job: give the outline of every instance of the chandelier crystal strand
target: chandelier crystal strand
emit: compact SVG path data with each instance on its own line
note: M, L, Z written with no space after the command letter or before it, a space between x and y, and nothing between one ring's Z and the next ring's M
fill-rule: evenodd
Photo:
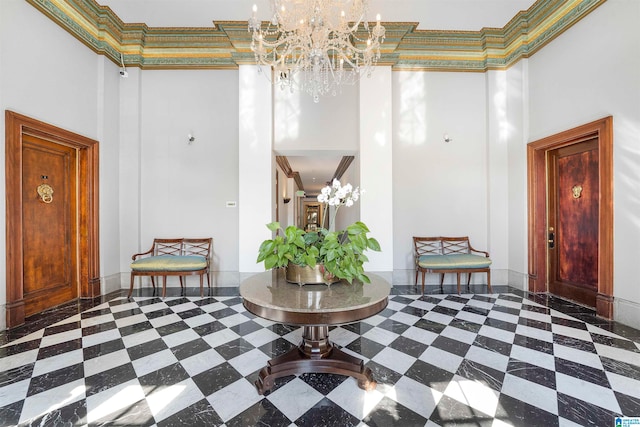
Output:
M340 92L340 86L344 84L355 84L363 74L369 77L380 56L380 47L385 37L385 29L380 23L380 14L376 18L376 25L371 29L367 20L367 0L271 0L272 18L264 27L257 17L257 6L253 5L253 12L247 26L252 33L251 47L258 65L272 67L274 77L273 83L293 91L294 87L311 95L316 103L320 97L328 94L335 95ZM359 34L367 36L362 38Z

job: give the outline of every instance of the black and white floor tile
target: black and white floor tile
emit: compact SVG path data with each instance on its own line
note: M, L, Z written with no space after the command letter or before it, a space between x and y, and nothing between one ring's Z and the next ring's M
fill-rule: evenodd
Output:
M260 319L245 310L235 287L213 289L213 296L135 297L129 300L119 295L17 338L5 333L0 339L0 410L1 425L247 426L614 426L614 416L640 416L640 331L596 318L591 311L547 296L529 296L505 287L497 294L417 294L413 286L394 286L388 307L377 315L357 323L331 328L330 339L346 351L363 359L378 381L377 389L367 392L358 388L355 379L331 374L309 374L281 378L266 396L258 395L253 384L260 369L272 358L300 343L301 329Z

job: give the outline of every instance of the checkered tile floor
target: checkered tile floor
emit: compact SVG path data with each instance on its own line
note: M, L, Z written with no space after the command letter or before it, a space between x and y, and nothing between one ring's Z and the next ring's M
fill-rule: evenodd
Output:
M281 378L267 396L258 395L253 385L258 373L270 358L280 355L299 343L302 329L277 324L251 315L243 308L240 296L188 297L138 297L128 300L121 296L4 345L0 348L0 425L112 425L341 426L443 426L464 425L571 426L580 425L613 426L615 415L640 416L640 341L635 337L631 340L510 292L498 294L428 295L391 295L388 307L377 315L358 323L332 328L329 338L345 351L363 358L379 383L375 391L366 392L358 388L354 378L325 374L310 374Z

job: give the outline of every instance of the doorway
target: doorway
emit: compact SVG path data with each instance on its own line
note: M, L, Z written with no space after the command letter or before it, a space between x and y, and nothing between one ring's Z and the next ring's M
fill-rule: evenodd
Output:
M594 308L599 316L613 318L613 156L612 117L608 117L528 144L529 250L529 292L547 292Z
M6 173L7 323L9 328L23 324L26 317L77 298L98 296L100 292L98 238L98 146L96 141L6 110Z

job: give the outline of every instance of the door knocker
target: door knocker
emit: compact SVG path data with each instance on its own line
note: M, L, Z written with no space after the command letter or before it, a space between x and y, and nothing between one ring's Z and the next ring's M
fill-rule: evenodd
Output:
M574 185L571 190L572 190L572 194L574 199L579 199L583 190L583 187L580 185Z
M43 203L51 203L53 199L52 195L54 191L50 185L46 184L42 184L37 187L37 192L41 199Z

